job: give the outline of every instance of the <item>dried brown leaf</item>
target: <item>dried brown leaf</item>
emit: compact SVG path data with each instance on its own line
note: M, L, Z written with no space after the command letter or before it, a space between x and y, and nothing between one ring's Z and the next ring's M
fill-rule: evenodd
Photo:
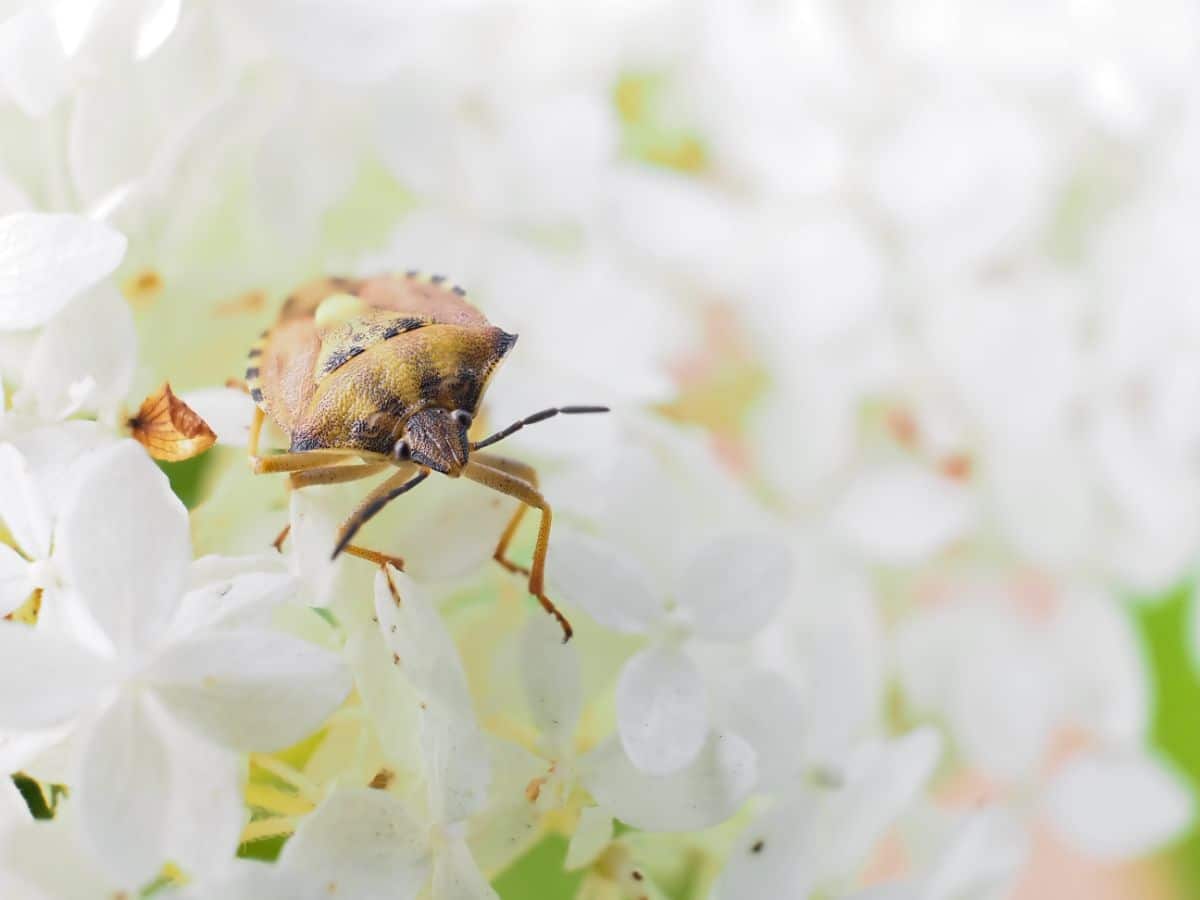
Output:
M192 458L202 453L215 443L216 435L205 421L172 391L165 381L161 388L147 397L136 414L129 421L132 436L145 447L152 457L159 460L177 462Z

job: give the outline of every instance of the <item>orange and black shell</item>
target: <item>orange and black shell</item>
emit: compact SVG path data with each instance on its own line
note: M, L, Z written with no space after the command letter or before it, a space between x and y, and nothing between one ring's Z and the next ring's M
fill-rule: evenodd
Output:
M491 375L516 341L516 336L494 326L470 303L464 290L441 277L412 271L399 275L385 275L362 279L324 278L305 284L288 297L277 321L250 350L245 381L256 404L291 438L291 452L325 448L348 448L388 454L409 419L417 410L434 407L476 413ZM346 293L363 301L347 316L322 322L317 310L326 299Z

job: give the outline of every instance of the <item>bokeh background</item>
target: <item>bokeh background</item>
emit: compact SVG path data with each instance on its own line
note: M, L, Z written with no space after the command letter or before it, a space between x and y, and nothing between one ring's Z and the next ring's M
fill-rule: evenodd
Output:
M489 398L497 422L555 403L603 401L695 427L802 547L801 591L842 602L819 561L848 556L882 628L883 705L894 724L939 723L955 748L956 769L941 782L947 805L1003 801L1021 810L1034 843L1012 896L1024 900L1200 897L1200 835L1191 826L1191 792L1200 774L1200 696L1192 573L1200 551L1200 6L1191 1L849 0L552 2L351 0L5 0L0 3L0 209L73 210L105 217L131 238L121 278L139 337L137 371L121 372L112 396L140 396L168 377L179 392L219 388L290 288L317 274L416 268L449 274L522 343ZM197 508L197 543L258 548L279 523L240 521L231 502L279 490L235 475L237 452L218 450L171 473ZM1089 812L1096 821L1148 821L1142 837L1089 833L1079 804L1056 814L1052 777L1077 754L1098 748L1154 765L1150 782L1116 776ZM498 882L505 896L558 896L557 860L534 853ZM583 429L547 429L528 447L546 457L602 453ZM81 315L78 354L90 352Z

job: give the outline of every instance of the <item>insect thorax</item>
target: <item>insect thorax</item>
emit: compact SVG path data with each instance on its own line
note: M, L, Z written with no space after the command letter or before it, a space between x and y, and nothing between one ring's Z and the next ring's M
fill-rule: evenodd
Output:
M428 408L463 409L474 416L493 371L514 343L516 337L491 326L482 327L430 324L369 346L329 368L331 354L323 352L316 373L316 388L308 408L299 416L292 433L291 451L333 447L343 447L387 454L402 434L408 419L419 410Z

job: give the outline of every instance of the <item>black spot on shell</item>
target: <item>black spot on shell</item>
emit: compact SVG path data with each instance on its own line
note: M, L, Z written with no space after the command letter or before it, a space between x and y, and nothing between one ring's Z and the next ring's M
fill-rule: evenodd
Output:
M260 403L264 400L262 390L256 387L251 389L250 394L252 400L256 403Z
M306 437L293 435L293 439L289 448L290 452L302 452L321 448L319 440L314 437Z
M499 357L504 357L512 348L518 340L518 335L506 332L502 332L497 342L497 352Z
M439 285L446 281L446 276L439 274L431 275L430 282L435 285Z
M365 351L365 347L356 345L352 345L330 355L327 359L322 369L322 374L328 374L339 368L347 362Z
M256 346L252 347L248 353L248 357L252 359L262 356L263 350L261 347Z
M466 290L460 286L456 285L451 289L453 293L461 297L466 295Z
M420 380L419 389L420 396L427 397L436 391L442 384L442 377L440 373L435 370L430 369L422 372Z
M419 275L419 270L407 270L405 274L407 278L417 278Z
M397 320L389 325L383 334L384 340L389 339L403 333L418 329L427 323L422 320L417 318L403 318Z
M258 366L250 366L245 371L245 376L246 380L250 380L257 379L260 374L260 370Z

